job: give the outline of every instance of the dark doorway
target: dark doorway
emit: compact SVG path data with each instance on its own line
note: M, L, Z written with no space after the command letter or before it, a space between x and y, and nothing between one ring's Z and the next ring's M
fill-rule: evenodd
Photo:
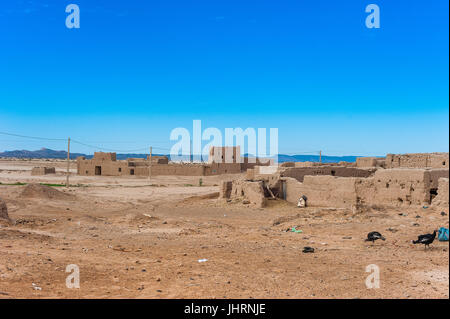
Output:
M438 194L438 189L436 188L431 188L430 191L430 205L432 201Z
M102 175L102 171L101 166L95 166L95 175Z
M135 175L135 173L134 169L130 169L130 175Z

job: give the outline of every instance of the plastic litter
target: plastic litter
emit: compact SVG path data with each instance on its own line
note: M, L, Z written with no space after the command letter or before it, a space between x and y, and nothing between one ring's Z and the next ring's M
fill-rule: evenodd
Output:
M209 260L207 259L199 259L198 262L201 263L206 262Z
M296 227L292 227L291 232L300 233L302 233L302 230L297 230Z
M438 236L439 241L449 241L449 229L442 227L439 229Z
M42 288L38 286L34 283L32 283L32 286L34 290L38 290L41 291L42 289Z

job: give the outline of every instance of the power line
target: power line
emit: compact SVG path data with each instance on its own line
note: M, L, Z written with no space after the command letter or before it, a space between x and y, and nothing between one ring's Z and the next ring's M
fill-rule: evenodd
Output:
M144 151L148 150L148 147L130 150L120 150L105 148L99 146L95 146L78 141L72 139L72 142L78 144L91 148L96 149L108 151L112 152L123 153L130 153L135 152ZM159 148L154 148L157 149L163 150L167 150L169 149Z
M106 148L85 143L75 140L70 140L74 143L87 147L95 149L121 153L129 153L143 151L147 151L148 147L130 150L118 150L114 149ZM66 142L67 140L68 139L54 138L50 138L33 136L23 135L5 132L0 132L1 135L3 135L23 138L28 139L42 140L51 141L62 141ZM154 147L154 149L156 149L166 151L171 151L168 149L164 148ZM104 142L105 143L126 143L124 142ZM150 142L150 144L153 143L163 143L161 142ZM98 143L102 143L102 142L98 142Z
M33 136L28 136L16 134L8 133L4 132L0 132L0 134L9 136L13 136L17 137L33 139L41 140L58 141L66 141L66 139L52 138L37 137Z

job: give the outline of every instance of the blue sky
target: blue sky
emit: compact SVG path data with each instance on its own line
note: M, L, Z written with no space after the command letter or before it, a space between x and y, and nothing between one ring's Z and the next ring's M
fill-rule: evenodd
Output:
M216 127L222 130L227 127L277 127L279 131L279 152L292 154L320 150L329 155L382 155L389 153L448 151L449 145L449 36L448 1L397 1L251 0L155 0L149 1L59 0L3 1L0 6L0 131L27 135L60 138L70 137L87 143L118 150L133 150L149 146L169 148L174 144L169 139L170 131L179 126L192 130L192 120L199 119L204 127ZM0 135L0 150L49 148L64 149L64 142L37 141ZM381 29L367 29L365 7L371 3L378 4L381 12ZM65 7L71 3L79 4L81 29L67 29ZM94 149L74 144L73 151L92 153Z

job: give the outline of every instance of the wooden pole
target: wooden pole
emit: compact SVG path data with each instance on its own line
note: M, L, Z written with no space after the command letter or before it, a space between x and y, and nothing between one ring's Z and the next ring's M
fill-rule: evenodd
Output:
M68 139L68 143L67 160L67 170L66 183L66 187L69 187L70 184L69 183L70 166L70 136Z
M319 154L319 162L322 163L322 152L320 149Z
M192 164L193 160L193 155L192 151L193 153L192 139L190 139L190 161Z
M151 179L152 171L152 147L150 147L150 150L149 163L150 161L149 166L149 180Z

